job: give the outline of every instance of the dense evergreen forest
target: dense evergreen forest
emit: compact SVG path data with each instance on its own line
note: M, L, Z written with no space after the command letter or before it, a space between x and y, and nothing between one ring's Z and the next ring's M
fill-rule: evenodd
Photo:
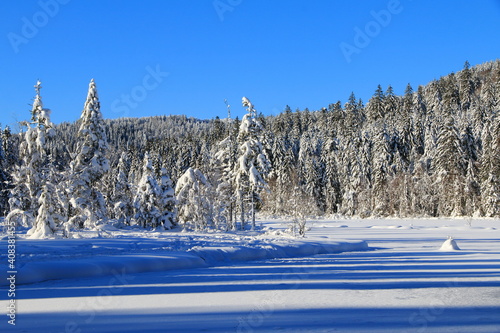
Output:
M466 62L464 69L414 89L408 85L403 96L396 95L391 87L377 87L372 97L366 104L352 94L344 105L339 101L319 110L291 110L288 106L277 116L263 116L248 99L243 98L243 106L249 111L241 120L231 118L204 120L175 116L106 120L102 118L95 82L91 82L81 119L73 123L53 125L41 99L41 84L37 83L31 121L26 122L22 133L14 134L6 127L2 133L0 149L0 214L27 228L34 237L46 237L58 232L66 236L84 228L94 228L104 223L168 229L175 225L194 230L218 229L231 230L254 227L256 210L279 216L289 216L299 221L311 216L336 214L344 216L371 217L409 217L500 216L500 60L471 67Z

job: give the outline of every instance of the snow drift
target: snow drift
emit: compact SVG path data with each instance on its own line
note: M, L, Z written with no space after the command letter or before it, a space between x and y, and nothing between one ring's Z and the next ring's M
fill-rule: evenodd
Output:
M455 251L460 250L456 242L453 238L449 237L442 245L440 249L440 251Z
M141 254L131 254L96 256L88 258L83 258L63 260L53 260L37 262L28 262L18 270L16 281L19 285L39 282L49 280L93 277L122 274L131 274L147 272L194 268L211 266L223 263L279 258L307 256L318 254L335 253L353 251L364 251L370 248L365 241L352 242L319 243L313 242L301 242L282 245L267 245L259 247L231 246L223 247L195 247L185 252L152 252ZM0 285L7 285L6 277L2 275ZM6 274L4 269L1 274Z

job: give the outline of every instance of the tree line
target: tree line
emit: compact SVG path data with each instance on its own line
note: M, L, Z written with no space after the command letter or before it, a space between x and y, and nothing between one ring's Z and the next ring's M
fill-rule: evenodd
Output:
M175 116L105 120L102 116L95 82L91 81L81 118L73 123L51 124L49 110L43 107L40 82L36 84L31 120L24 123L24 131L14 135L7 127L2 131L0 155L0 214L16 220L35 237L46 237L58 232L64 235L108 223L167 229L177 225L187 229L203 230L210 229L229 230L255 228L255 211L294 218L301 234L306 216L333 214L362 217L475 216L500 217L500 60L471 67L467 62L461 71L447 75L415 90L409 84L401 96L396 95L392 87L378 87L366 105L352 93L346 103L336 102L316 111L294 110L287 106L278 116L263 116L248 99L243 97L242 104L248 112L241 120L231 118L204 120Z

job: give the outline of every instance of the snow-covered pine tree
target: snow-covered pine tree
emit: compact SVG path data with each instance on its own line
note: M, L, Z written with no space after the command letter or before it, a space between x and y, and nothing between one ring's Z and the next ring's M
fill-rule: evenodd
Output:
M146 228L150 227L154 224L157 225L159 220L160 214L157 204L160 191L158 183L156 179L152 161L150 158L149 152L146 152L143 160L142 175L137 186L137 192L134 198L134 208L135 212L134 217L136 221L141 227Z
M178 207L178 214L179 222L183 225L184 229L193 229L197 231L204 231L211 227L214 223L213 219L214 215L211 190L211 186L204 175L197 169L188 168L184 174L178 180L175 190Z
M436 154L434 162L436 181L439 187L439 192L440 198L438 210L439 216L459 216L463 214L463 202L461 202L464 179L464 164L466 160L461 146L459 134L453 117L449 116L442 128L438 138Z
M393 132L397 132L401 130L408 121L408 117L404 115L404 112L402 112L400 98L394 94L393 86L389 85L384 95L383 102L384 116L386 125L390 130L389 135L394 136Z
M459 91L460 103L463 111L468 111L472 104L474 99L474 84L472 80L472 73L470 67L469 61L466 61L463 69L459 74L458 82L459 84Z
M442 90L437 81L433 81L426 87L424 97L426 105L426 115L424 125L424 143L425 149L423 158L425 159L428 164L434 159L437 141L440 130L441 115L443 107L442 104Z
M132 201L133 197L132 190L132 186L129 181L129 177L130 163L128 155L126 152L122 152L113 178L114 180L114 185L112 194L113 216L120 224L130 225L131 219L133 215L133 206Z
M314 198L318 211L323 212L325 211L325 200L322 189L324 186L324 165L321 159L322 141L316 137L312 138L309 132L304 132L300 141L299 161L300 171L300 179L303 186L301 190L305 192L309 197Z
M176 205L175 193L171 179L166 168L161 166L159 178L160 195L159 199L160 221L160 227L166 229L170 229L176 225L177 216Z
M134 199L135 220L142 228L151 228L163 230L171 228L175 222L175 199L171 181L168 176L165 168L160 168L160 182L156 179L154 168L148 152L146 152L144 158L142 176L137 188L137 192Z
M253 104L245 97L242 97L242 105L247 108L247 113L242 120L240 126L238 135L239 151L239 156L234 171L236 196L240 212L241 229L244 229L246 224L246 213L250 212L252 224L252 228L255 228L255 212L256 206L260 201L260 197L259 192L268 186L264 178L270 168L269 162L263 152L261 141L263 128L260 123L256 118L256 112Z
M410 167L412 145L415 143L414 113L414 104L413 89L409 83L405 89L405 94L402 100L402 104L396 111L396 134L398 139L397 142L397 148L406 166Z
M8 210L8 196L9 198L8 187L9 183L8 179L7 164L3 146L3 140L0 136L0 217L5 216Z
M478 153L477 149L478 145L474 137L472 125L469 121L462 121L461 136L461 145L465 160L463 161L463 165L465 177L464 190L462 193L462 198L464 213L465 216L473 216L478 211L479 205L479 198L480 194L479 187Z
M216 180L215 189L217 199L215 204L216 208L215 219L217 224L226 224L226 230L236 230L235 215L235 203L234 188L235 182L233 173L236 163L238 146L237 145L237 133L229 117L228 120L228 126L227 137L217 144L214 161L213 159Z
M27 234L30 238L35 239L51 237L56 232L57 228L57 224L54 218L55 212L54 213L55 203L56 203L52 197L52 193L56 192L55 186L52 184L47 182L44 185L38 202L40 206L38 210L34 226Z
M496 91L495 83L491 80L487 80L489 81L484 82L481 90L481 94L477 105L473 105L471 109L471 115L473 126L473 133L476 138L481 138L483 131L483 127L488 119L488 115L495 109L497 104L495 89Z
M490 217L500 217L500 118L498 115L492 118L484 125L484 129L482 137L483 149L480 161L481 168L480 173L481 201L481 207L482 215Z
M1 138L2 148L4 156L4 169L9 176L13 173L14 168L18 163L18 152L16 149L19 145L19 135L13 135L9 126L6 126L1 133Z
M453 72L447 76L440 79L439 82L443 91L442 96L442 101L443 107L442 111L444 116L449 116L451 115L460 116L464 115L460 103L460 95L458 82L457 77Z
M380 124L377 128L378 133L374 137L372 163L373 167L372 178L372 211L374 216L386 216L390 214L389 207L388 185L392 175L390 167L391 154L390 147L390 140L385 127L385 124Z
M14 152L14 148L19 146L19 144L12 142L16 139L18 139L18 136L13 136L9 127L7 125L2 132L1 130L1 140L3 156L3 166L2 166L5 178L4 182L0 187L4 188L0 195L0 199L3 203L3 211L0 211L0 216L6 216L10 210L9 199L11 195L11 191L14 185L13 182L13 175L16 168L18 164L16 153Z
M353 133L353 136L341 139L337 156L337 165L339 165L339 176L341 187L342 198L341 203L341 213L348 216L365 216L370 209L370 204L365 202L365 199L369 197L367 192L369 188L369 182L366 176L367 170L372 168L368 165L365 165L364 160L365 156L359 156L364 154L364 150L363 140L361 137L361 132Z
M377 89L367 105L367 117L370 123L373 124L382 119L383 120L385 116L385 96L383 91L381 85L378 85Z
M266 199L265 202L267 211L273 214L281 215L285 215L289 214L287 204L291 194L292 174L296 171L296 167L291 146L285 134L285 136L276 137L273 143L273 154L274 158L272 171L269 175L270 182L269 180L270 191L265 195Z
M70 165L70 180L69 178L71 197L70 201L71 209L69 223L68 227L85 228L83 227L92 228L106 220L107 214L106 200L101 191L100 186L100 182L104 175L110 168L107 156L107 139L105 129L105 125L102 114L100 110L100 104L96 86L93 78L90 82L88 92L83 111L81 116L76 155Z
M26 122L27 130L24 136L19 150L21 163L14 173L13 178L15 185L11 191L11 196L9 200L10 208L10 212L7 216L7 220L20 218L26 226L32 227L28 232L28 236L34 234L40 238L51 237L55 229L55 224L49 223L50 215L48 211L45 219L37 218L40 211L41 203L39 199L42 195L45 186L49 186L51 181L50 176L51 161L47 147L47 140L55 135L54 129L50 119L50 110L44 109L40 92L42 86L39 80L35 86L36 93L31 112L31 122Z
M137 187L137 192L134 199L134 208L135 212L134 216L137 223L144 228L151 227L154 223L156 226L159 222L160 214L157 204L160 191L158 184L155 177L152 162L150 159L148 151L146 152L143 161L142 176Z

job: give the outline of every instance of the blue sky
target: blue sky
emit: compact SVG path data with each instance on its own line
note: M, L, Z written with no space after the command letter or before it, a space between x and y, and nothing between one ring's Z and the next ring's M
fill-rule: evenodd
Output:
M1 1L0 46L2 57L0 89L0 124L16 127L15 122L28 119L36 80L41 79L44 106L51 109L53 122L75 121L81 114L90 79L94 77L99 91L103 116L109 118L180 114L205 119L226 116L225 99L232 105L232 115L241 117L245 111L241 106L241 96L248 96L260 113L279 114L287 104L293 108L316 110L340 99L344 104L352 91L366 103L380 83L385 89L390 83L398 94L403 92L407 82L416 87L448 73L461 70L466 59L473 65L500 58L500 0L461 1L394 0L358 1L323 0L309 1L279 0L158 0L127 1L91 0Z

